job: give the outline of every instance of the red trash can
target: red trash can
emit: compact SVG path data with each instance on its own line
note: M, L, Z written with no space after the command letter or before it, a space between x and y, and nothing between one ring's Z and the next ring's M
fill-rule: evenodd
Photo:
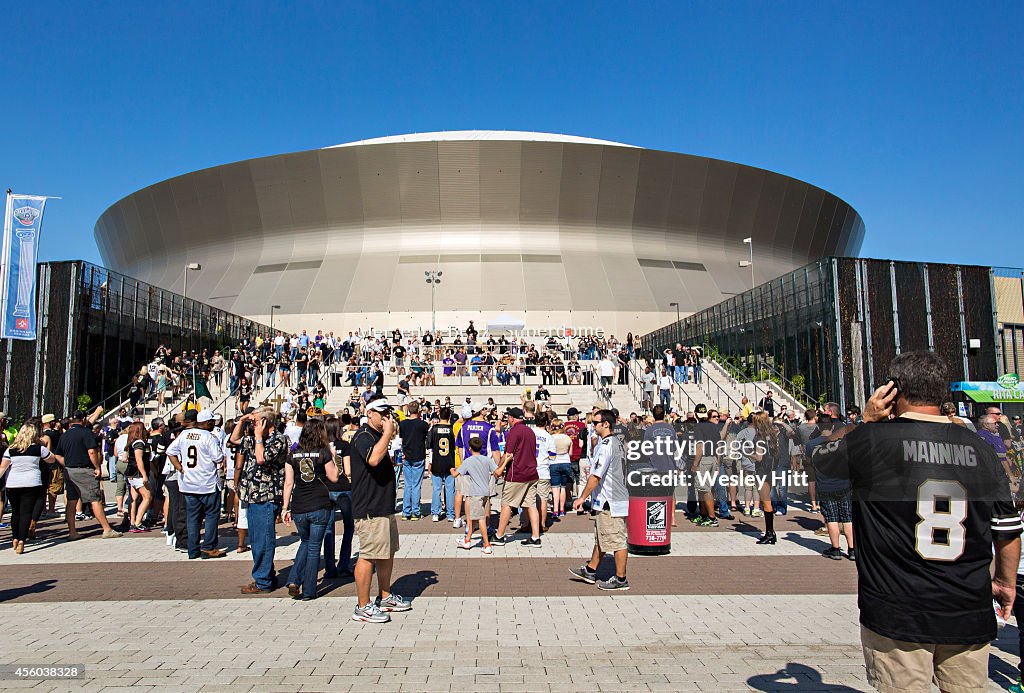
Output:
M646 467L632 470L627 474L627 486L630 492L629 509L627 520L627 547L630 554L639 555L668 555L671 550L671 513L674 508L674 487L670 485L664 486L660 484L666 475L653 468Z

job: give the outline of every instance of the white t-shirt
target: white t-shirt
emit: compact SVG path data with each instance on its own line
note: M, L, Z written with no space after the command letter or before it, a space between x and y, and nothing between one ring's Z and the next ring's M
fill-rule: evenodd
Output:
M6 487L11 488L21 488L42 486L42 479L40 467L40 461L52 460L52 456L47 447L39 445L31 445L22 452L14 452L10 447L3 453L3 458L12 461L7 472Z
M216 491L220 488L218 465L224 458L224 452L220 444L212 433L203 429L194 428L183 431L171 444L167 450L167 455L178 458L182 467L178 480L179 490L183 493L208 494Z
M544 480L550 480L550 465L555 457L555 447L553 437L543 428L531 426L536 436L537 462L538 478Z
M612 377L614 374L615 365L610 359L605 359L600 362L600 373L602 377Z
M127 462L127 440L128 438L127 433L121 433L115 441L114 450L118 462Z
M279 335L275 337L274 341L274 345L277 346L283 346L285 341L283 335Z
M661 390L672 390L673 380L670 376L666 374L660 377L659 382L659 386Z
M291 445L297 444L303 428L293 423L288 423L285 427L284 435L289 439Z

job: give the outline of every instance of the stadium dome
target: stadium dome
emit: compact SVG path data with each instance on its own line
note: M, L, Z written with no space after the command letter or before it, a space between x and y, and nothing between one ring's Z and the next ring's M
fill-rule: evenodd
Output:
M190 173L151 185L114 203L97 221L94 234L105 264L111 269L172 290L181 289L186 263L201 262L203 271L189 273L188 296L264 322L275 304L275 324L290 329L429 328L432 295L424 272L444 272L433 299L439 328L508 315L523 321L528 329L601 328L607 333L644 332L676 318L676 302L684 316L751 287L747 238L752 238L754 281L760 283L827 255L857 255L865 229L858 212L837 196L795 178L735 163L575 136L503 131L457 131L387 137L232 163Z

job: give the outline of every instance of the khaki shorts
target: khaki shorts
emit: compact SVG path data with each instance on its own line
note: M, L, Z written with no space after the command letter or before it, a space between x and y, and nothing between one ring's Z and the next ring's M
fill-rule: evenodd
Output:
M101 498L100 491L100 481L94 475L94 467L85 468L65 468L67 497L69 501L80 500L84 503L100 502Z
M515 482L505 481L502 493L502 504L513 508L530 507L535 507L538 495L537 480L525 482Z
M626 517L613 517L607 509L595 516L595 541L599 551L606 553L612 553L627 549L626 534Z
M693 482L695 490L699 493L713 493L714 487L712 476L719 466L716 458L710 457L702 457L698 465L697 474L694 475Z
M47 491L49 495L58 496L64 492L64 473L62 467L56 467L51 470L50 482Z
M551 483L550 479L539 479L537 482L537 494L542 504L546 504L548 499L551 495Z
M355 519L355 531L360 543L359 557L368 560L387 560L393 558L399 549L399 537L397 521L395 515L391 515L384 517Z
M455 489L456 493L465 496L467 495L470 479L466 476L461 474L455 478Z
M861 638L868 680L870 684L882 693L929 693L932 689L933 679L941 690L950 693L983 693L989 690L988 677L989 644L965 645L930 644L906 642L885 637L861 625Z
M468 520L473 521L487 518L487 512L486 505L489 499L488 497L467 496L466 499Z

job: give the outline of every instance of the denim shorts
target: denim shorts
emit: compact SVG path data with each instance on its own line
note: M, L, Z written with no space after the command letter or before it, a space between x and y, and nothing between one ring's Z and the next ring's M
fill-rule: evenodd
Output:
M551 487L560 487L571 486L573 483L572 469L571 464L558 463L550 466Z

